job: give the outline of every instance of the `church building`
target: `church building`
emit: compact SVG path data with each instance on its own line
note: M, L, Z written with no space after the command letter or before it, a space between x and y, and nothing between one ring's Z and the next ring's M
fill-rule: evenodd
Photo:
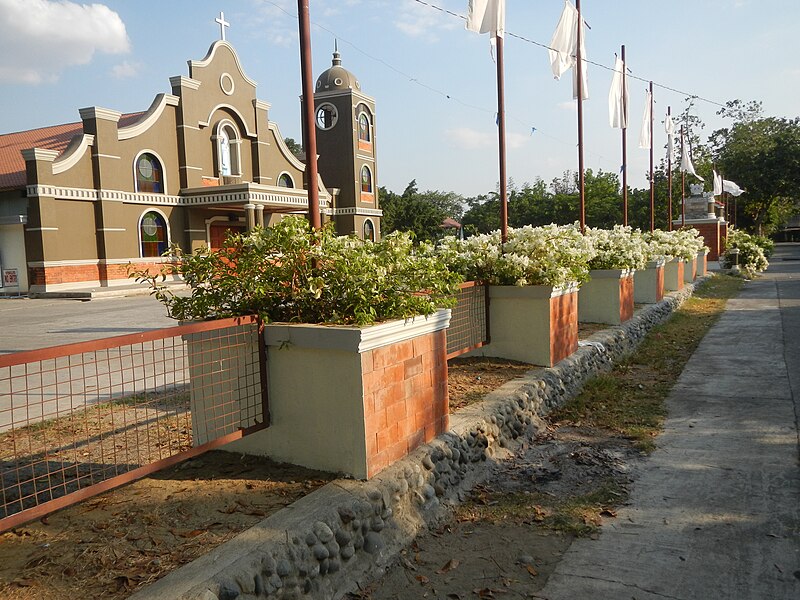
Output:
M161 256L174 243L189 252L203 246L219 248L229 231L243 231L256 226L269 226L285 214L309 212L304 162L286 146L276 123L269 120L270 104L256 97L256 83L247 76L232 45L226 42L224 38L213 43L204 59L190 62L188 76L171 77L171 92L158 94L147 111L129 114L95 106L79 110L80 122L0 135L0 264L7 274L5 290L40 293L97 288L131 283L127 276L129 263L139 270L170 260ZM331 67L321 74L316 84L315 101L319 171L318 185L323 222L333 220L339 234L378 239L381 214L377 189L374 100L362 92L359 80L343 67L337 50Z

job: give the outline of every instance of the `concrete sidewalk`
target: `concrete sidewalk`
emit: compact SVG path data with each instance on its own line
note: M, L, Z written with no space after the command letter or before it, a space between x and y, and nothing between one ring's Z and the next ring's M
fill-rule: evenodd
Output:
M792 600L800 598L800 470L798 466L798 401L800 397L800 261L800 244L780 248L766 277L747 283L739 297L729 302L726 313L704 338L668 399L669 417L655 453L645 464L634 486L628 506L619 511L618 518L604 526L599 539L575 541L538 597L550 600L652 600L659 599Z

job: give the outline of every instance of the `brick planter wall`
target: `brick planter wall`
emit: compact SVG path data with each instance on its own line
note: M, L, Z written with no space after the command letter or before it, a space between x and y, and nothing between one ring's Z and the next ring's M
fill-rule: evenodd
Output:
M696 275L697 277L701 277L706 276L708 272L707 261L707 254L705 250L698 253L696 264L697 264Z
M344 473L360 479L370 478L417 447L447 430L449 407L448 401L445 328L449 325L450 310L441 310L428 318L420 317L407 321L392 321L364 328L315 325L270 324L265 326L271 427L225 446L224 450L267 456L276 460L328 471Z
M684 283L692 283L696 279L697 273L697 259L695 258L690 261L687 261L684 265Z
M664 289L668 291L680 291L684 286L684 277L685 261L676 258L666 263L664 274Z
M551 367L576 351L578 346L578 314L577 287L572 285L561 288L555 288L551 286L490 286L490 309L491 339L489 344L469 353L474 356L489 356L514 360Z
M637 270L634 276L634 303L653 304L659 302L663 299L664 291L664 261L657 261L649 262L645 270Z
M365 352L361 354L367 471L367 478L371 477L409 453L422 444L447 431L449 415L445 330L440 330L409 340Z
M611 270L591 270L590 275L591 279L582 286L578 295L578 319L582 322L591 322L617 325L626 321L633 316L634 298L633 272L628 270L613 269Z

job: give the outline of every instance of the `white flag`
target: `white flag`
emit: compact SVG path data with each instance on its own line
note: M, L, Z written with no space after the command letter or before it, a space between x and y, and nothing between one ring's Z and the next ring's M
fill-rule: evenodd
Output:
M742 189L735 183L731 181L727 180L723 180L723 190L729 193L733 196L737 197L746 191Z
M714 170L712 170L713 176L713 192L712 192L714 196L720 196L723 192L723 180L721 175Z
M689 144L682 144L682 154L680 166L680 171L688 173L694 176L701 181L705 180L696 173L689 154L687 150Z
M665 120L665 130L667 134L668 138L668 155L671 159L674 153L674 135L675 129L673 121L671 115L668 114Z
M479 33L490 33L492 39L504 36L505 20L505 0L469 0L466 29Z
M627 128L628 114L627 108L629 103L628 90L627 81L623 74L625 66L621 59L618 56L615 62L615 71L612 80L609 96L609 120L611 128L619 128L623 129Z
M642 124L639 141L639 147L643 149L650 149L652 142L650 132L652 117L652 95L649 89L646 93L645 108L642 120Z
M550 43L549 57L554 78L559 79L568 70L575 67L577 54L578 20L578 11L569 0L565 0L565 6ZM585 22L581 17L581 44L580 53L583 61L581 67L582 99L588 99L588 83L585 41ZM577 70L573 70L573 97L577 99Z

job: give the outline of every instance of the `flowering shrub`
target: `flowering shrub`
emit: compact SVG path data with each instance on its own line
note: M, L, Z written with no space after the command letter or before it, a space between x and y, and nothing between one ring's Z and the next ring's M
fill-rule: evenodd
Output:
M392 233L378 242L366 242L354 237L337 237L331 226L315 232L303 217L287 217L275 226L228 238L224 248L218 251L202 248L193 253L185 253L175 246L169 251L179 259L178 264L165 266L160 275L152 276L145 271L133 273L137 281L150 283L154 296L166 306L170 317L181 320L219 318L256 314L269 321L365 325L384 320L432 314L437 308L454 304L459 275L451 271L430 244L414 248L410 234ZM167 275L180 274L192 292L189 296L176 295L162 284Z
M615 225L612 230L586 228L586 234L591 241L595 251L595 255L589 262L590 269L644 269L648 260L647 246L639 230L634 231L628 226Z
M728 232L726 244L726 249L723 259L723 265L727 268L731 268L736 264L736 260L730 252L730 250L735 248L739 250L738 259L738 264L744 275L750 278L754 277L758 272L762 272L768 268L769 264L763 248L759 243L758 236L754 236L737 229L731 227Z
M595 255L590 237L582 235L577 224L563 226L551 225L539 227L508 228L508 242L501 245L501 235L498 231L461 240L449 237L440 243L439 252L453 269L468 279L480 280L492 285L544 285L560 287L575 282L581 283L588 279L589 262Z
M703 239L695 228L686 228L673 231L656 230L642 235L649 245L649 260L655 260L662 255L667 261L676 258L689 261L697 257L698 253L705 247Z

